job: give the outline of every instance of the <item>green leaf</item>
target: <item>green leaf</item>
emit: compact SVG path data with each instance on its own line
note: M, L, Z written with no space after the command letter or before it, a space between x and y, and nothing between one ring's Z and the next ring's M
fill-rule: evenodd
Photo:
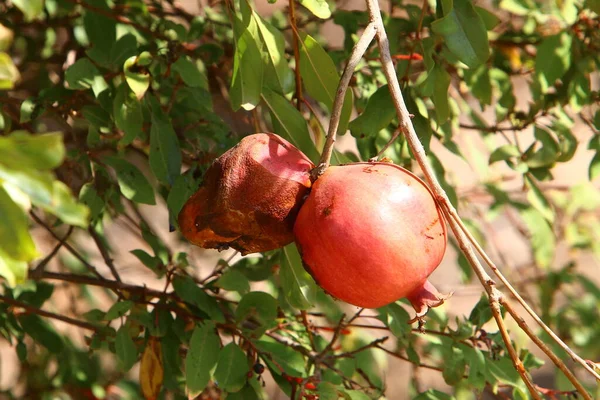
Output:
M20 72L14 64L10 55L4 52L0 52L0 90L8 90L13 89L15 84L20 78Z
M453 400L453 397L447 394L437 390L433 389L430 389L426 391L421 393L412 400Z
M477 329L481 328L484 324L490 321L493 316L490 307L490 303L488 297L484 294L482 294L478 302L472 310L468 318L470 322L474 324Z
M527 198L531 205L540 212L543 217L550 223L554 223L554 212L551 205L537 185L534 181L529 175L525 175L524 178L526 184L529 189L527 193Z
M249 293L250 289L250 284L248 279L242 272L237 269L231 269L226 272L217 280L215 284L219 287L225 290L232 291L236 291L241 294Z
M110 308L106 313L104 317L104 320L110 321L114 319L119 318L125 315L133 307L134 303L129 300L122 300L124 301L119 301L113 304Z
M207 77L201 72L196 64L186 56L180 56L177 60L172 66L173 70L178 73L182 80L187 86L192 87L197 87L208 88Z
M263 45L263 59L266 66L263 84L273 90L281 94L286 94L292 91L294 84L294 77L291 69L290 69L285 56L285 38L281 31L265 20L252 9L252 16L255 20L258 28L258 32ZM247 0L243 0L242 4L247 4ZM244 12L244 6L241 11Z
M92 89L96 98L102 92L108 88L108 86L103 76L93 63L87 58L82 58L78 60L65 71L65 81L69 84L69 89L76 90L83 90Z
M160 272L158 269L162 262L160 258L156 256L152 256L143 250L139 249L135 249L130 251L139 261L155 273L160 274Z
M335 385L331 383L327 382L320 382L317 387L317 392L319 396L319 400L339 400L339 393Z
M518 372L515 369L512 362L509 358L503 358L499 360L491 360L487 362L487 366L490 373L497 379L501 382L508 384L512 386L519 386L522 382Z
M107 156L102 159L102 161L114 169L117 176L118 183L122 193L126 198L135 202L152 205L156 205L154 190L152 186L141 171L131 163L121 158Z
M123 65L127 59L137 54L137 41L134 35L129 33L123 36L113 44L111 43L112 47L110 51L110 63L119 70Z
M90 211L84 204L78 203L73 196L69 187L61 181L56 180L52 184L52 198L49 204L45 203L39 203L32 198L33 203L45 209L60 218L64 223L84 228L88 227Z
M126 82L136 96L138 100L142 99L150 85L150 73L145 67L140 64L140 62L142 55L138 56L131 56L124 62L123 67Z
M525 163L531 168L551 167L556 161L558 159L560 150L559 145L548 131L536 125L534 132L535 138L542 144L541 148L526 158Z
M444 379L447 384L453 386L458 384L463 378L465 372L466 366L462 350L456 346L451 346L449 349L445 348L443 352L444 354L444 367L442 373Z
M538 47L535 60L535 67L536 75L541 85L542 92L546 93L550 87L554 85L555 81L563 77L571 65L572 49L572 44L573 38L566 32L559 33L561 34L546 37Z
M600 151L596 151L596 152L590 163L588 171L589 179L589 180L593 180L599 176L600 174Z
M551 264L555 253L556 239L551 227L541 213L532 207L520 207L520 214L527 227L530 234L530 240L534 255L534 258L538 266L542 268L548 268Z
M150 96L150 101L152 114L151 118L150 147L149 161L151 170L159 181L165 184L172 185L177 177L180 175L181 165L181 153L178 138L168 117L162 110L157 100Z
M261 96L270 110L272 119L274 132L283 137L303 152L315 163L319 158L319 154L311 138L306 121L298 110L290 104L290 102L283 96L265 87Z
M521 156L521 153L517 146L513 145L502 145L491 153L489 160L490 165L496 162L509 160L509 159Z
M206 323L195 327L190 340L188 352L185 361L185 373L187 393L189 398L194 398L200 394L208 384L211 376L211 372L218 360L220 351L221 350L219 337L215 331L215 327L211 320Z
M462 62L471 68L474 68L484 63L489 58L489 46L486 28L482 19L473 6L470 0L455 0L449 10L444 9L444 17L433 22L431 25L432 31L443 37L450 51Z
M240 322L249 318L252 318L256 320L260 326L257 328L267 329L275 324L275 320L277 317L277 302L275 298L269 294L264 292L257 291L255 292L251 292L243 296L239 303L235 313L236 321Z
M486 9L482 7L478 6L474 6L475 10L480 17L483 21L486 28L489 31L493 30L496 26L500 24L501 20L498 16Z
M317 41L307 34L301 31L300 56L300 70L307 92L316 100L324 104L327 109L331 112L333 104L340 78L334 63L329 54L319 45ZM352 91L348 90L345 96L339 124L338 133L343 134L346 132L353 104L353 98Z
M127 84L123 83L118 87L113 103L113 115L117 128L124 132L124 136L120 141L120 145L125 146L131 144L136 138L142 134L142 131L144 119L141 104L136 97Z
M117 357L120 363L120 366L123 371L129 371L137 361L138 355L138 351L130 335L128 325L124 324L119 329L116 334L115 341L115 349Z
M193 170L189 170L176 178L169 192L167 199L167 205L169 213L170 226L177 227L177 220L178 215L186 201L193 195L198 188L199 184L198 180L193 177Z
M263 64L261 51L255 38L259 38L255 19L250 19L246 25L235 15L233 22L235 49L233 61L234 61L231 86L230 91L230 99L233 111L237 111L240 107L248 111L254 109L260 100L263 78Z
M236 344L232 342L225 346L220 352L214 377L220 388L229 392L237 392L245 385L247 378L247 374L249 371L248 360L246 355L242 349Z
M331 11L329 5L326 0L299 0L301 4L317 17L323 19L327 19L331 17Z
M266 353L273 358L274 363L268 358L264 358L271 368L271 372L280 375L282 371L276 366L280 366L287 375L299 377L305 375L305 364L304 359L301 354L294 350L290 347L278 342L276 342L269 338L266 339L255 341L256 347L261 351Z
M436 63L432 69L429 72L423 91L426 96L431 96L435 109L438 124L441 125L449 118L450 112L448 98L448 90L451 78L449 74L442 64Z
M224 322L224 318L215 299L211 297L207 294L199 287L195 283L190 277L183 277L178 275L173 280L172 285L177 295L184 301L197 307L204 312L209 315L211 319L217 322Z
M65 148L63 142L63 135L59 132L32 135L24 131L16 131L6 137L0 137L0 163L12 169L18 170L24 167L41 170L47 170L56 168L62 164L65 154Z
M387 84L377 89L375 93L371 95L363 112L348 125L351 132L352 136L359 138L366 136L375 136L383 129L387 127L392 121L396 115L396 111L392 102L391 95Z
M280 283L286 299L292 307L302 310L310 309L314 304L308 299L308 293L314 293L316 286L315 282L305 270L302 265L302 259L294 243L285 246L282 250L281 255Z
M345 399L350 400L369 400L372 398L363 392L358 390L345 390L343 393Z
M95 54L103 57L103 61L108 61L112 48L116 41L116 21L106 15L91 9L83 8L83 23L87 36L89 42ZM97 9L108 12L112 12L106 0L86 0L86 3Z
M465 80L472 94L480 101L481 105L490 105L492 101L492 85L489 66L485 65L482 65L477 68L465 70L464 73Z
M40 317L34 314L24 314L19 317L19 322L25 332L37 343L43 346L52 353L57 354L61 352L64 347L64 343L60 335L55 330L55 329Z
M0 221L3 221L0 225L0 248L11 258L17 261L30 261L34 259L39 255L28 229L28 219L23 211L12 199L6 191L5 188L0 186Z
M27 279L28 266L27 262L23 261L19 261L14 259L9 256L0 248L0 276L5 278L9 286L10 287L14 287L18 284L25 282L26 277Z
M392 303L379 309L378 310L380 314L379 318L389 327L391 332L397 337L404 337L412 331L412 327L409 323L410 317L407 311L401 306L395 303Z
M20 9L24 15L27 22L31 21L37 18L42 15L44 8L44 0L12 0L13 5Z

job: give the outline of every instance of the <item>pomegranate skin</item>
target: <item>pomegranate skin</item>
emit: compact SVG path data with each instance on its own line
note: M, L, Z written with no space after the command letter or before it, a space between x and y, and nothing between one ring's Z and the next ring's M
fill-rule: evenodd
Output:
M203 183L196 193L186 202L179 215L178 220L181 232L189 241L203 248L215 248L221 250L231 247L245 254L267 251L285 246L294 240L293 225L302 201L311 185L309 172L315 165L299 150L280 136L270 133L259 133L245 137L234 147L215 160L205 174Z
M296 239L305 267L323 289L333 296L354 305L367 308L377 308L411 295L411 301L416 302L433 288L426 279L440 264L446 249L447 235L443 217L425 183L409 171L389 163L356 163L330 167L313 185L312 191L300 210L294 228ZM429 302L428 306L438 305L444 300L440 297L437 303Z

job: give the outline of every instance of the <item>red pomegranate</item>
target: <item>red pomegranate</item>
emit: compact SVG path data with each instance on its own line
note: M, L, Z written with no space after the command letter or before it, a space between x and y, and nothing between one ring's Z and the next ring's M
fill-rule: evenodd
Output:
M333 296L356 306L376 309L406 296L417 310L418 317L425 314L429 307L441 304L444 299L426 279L437 267L443 258L447 241L446 228L441 214L430 191L423 181L407 170L390 163L357 163L330 167L313 185L312 190L299 212L294 229L296 240L306 268L323 289Z
M301 151L279 136L271 133L259 133L245 137L234 147L215 160L206 172L202 186L186 203L180 213L178 219L181 232L191 242L201 247L223 249L231 247L245 254L270 250L284 246L293 241L293 225L302 200L311 184L309 172L314 166L311 162Z

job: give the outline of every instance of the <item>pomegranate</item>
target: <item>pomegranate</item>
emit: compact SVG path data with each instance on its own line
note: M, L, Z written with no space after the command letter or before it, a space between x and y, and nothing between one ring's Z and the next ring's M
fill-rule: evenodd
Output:
M420 318L431 307L441 304L444 299L427 279L440 263L446 249L447 235L442 215L425 183L406 169L389 163L356 163L330 167L313 185L312 190L299 212L294 228L296 239L305 267L323 289L333 296L354 305L367 308L377 308L407 296Z
M311 185L309 172L315 165L299 150L279 136L271 133L259 133L245 137L234 147L215 160L205 174L203 183L196 193L186 202L178 217L180 229L185 238L203 248L225 249L231 247L245 254L270 250L284 246L293 241L293 225L302 201Z

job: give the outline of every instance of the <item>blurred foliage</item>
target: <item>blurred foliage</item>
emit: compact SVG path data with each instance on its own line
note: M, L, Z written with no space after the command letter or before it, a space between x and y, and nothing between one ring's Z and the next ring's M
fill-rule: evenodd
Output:
M266 399L266 374L290 397L321 400L382 398L385 394L386 355L402 359L416 367L437 370L454 392L450 394L422 387L415 372L407 396L416 399L474 399L484 392L525 400L529 395L511 362L501 338L492 325L488 301L484 296L466 317L450 319L443 308L430 311L424 332L406 323L410 317L403 300L374 311L357 311L328 297L305 272L295 246L248 257L222 259L212 271L175 248L173 239L177 212L198 186L209 163L248 133L268 130L287 138L316 162L342 69L369 16L365 11L348 11L327 0L294 1L294 19L284 0L261 2L260 14L252 0L215 1L195 15L173 0L14 0L0 3L0 274L4 278L0 304L0 333L18 355L18 379L1 392L8 399L179 399L190 398ZM467 0L445 0L417 3L393 0L383 16L393 56L412 120L439 178L473 233L487 246L547 323L586 359L600 359L600 287L577 264L580 254L600 255L600 196L596 179L600 173L600 119L597 69L600 62L600 3L596 0L494 0L483 5ZM334 162L368 159L379 153L406 168L416 167L403 137L385 147L399 126L374 44L357 68L344 104L339 134L349 130L359 153L335 153ZM164 290L148 289L143 282L122 283L123 265L108 230L119 223L134 241L135 268L159 280ZM505 218L528 245L532 262L515 268L507 260L491 223ZM572 162L577 149L595 152L589 166L589 182L553 185L554 168ZM448 154L468 164L477 183L471 190L456 190L462 178L448 168ZM318 29L327 19L343 30L342 46L336 49ZM525 367L532 372L543 363L528 351L527 341L513 338ZM157 233L157 216L151 207L167 207L169 218ZM556 389L550 395L566 394L572 389L556 370ZM461 254L457 258L465 284L473 275ZM555 258L559 246L568 250L567 260ZM40 246L44 234L53 246ZM93 259L106 263L97 269Z

